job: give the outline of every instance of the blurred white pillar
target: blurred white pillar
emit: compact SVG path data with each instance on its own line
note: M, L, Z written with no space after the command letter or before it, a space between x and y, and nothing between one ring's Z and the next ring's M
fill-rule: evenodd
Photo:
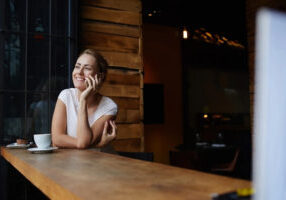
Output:
M254 151L253 176L254 180L255 196L254 200L286 200L286 14L271 10L263 9L258 12L257 18L256 37L255 89L254 110Z

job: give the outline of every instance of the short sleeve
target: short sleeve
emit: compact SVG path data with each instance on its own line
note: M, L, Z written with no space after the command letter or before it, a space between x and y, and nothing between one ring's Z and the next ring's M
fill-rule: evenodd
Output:
M108 97L103 96L99 105L94 114L94 115L89 116L89 122L90 126L92 126L96 120L100 118L101 116L106 115L116 116L118 111L117 105L113 100Z
M102 109L103 111L103 113L101 114L107 115L111 115L116 116L118 111L117 105L114 101L107 97L105 97L105 101Z
M105 113L105 115L111 115L116 116L117 114L117 106L115 103L115 107L112 108Z
M59 99L66 105L67 103L67 89L63 90L62 90L59 95L58 98Z

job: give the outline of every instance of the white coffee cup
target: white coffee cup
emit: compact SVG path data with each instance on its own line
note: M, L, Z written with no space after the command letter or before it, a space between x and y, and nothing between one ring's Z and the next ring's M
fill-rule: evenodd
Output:
M51 143L51 134L47 133L48 134L34 134L34 139L35 143L39 149L46 149L50 147Z

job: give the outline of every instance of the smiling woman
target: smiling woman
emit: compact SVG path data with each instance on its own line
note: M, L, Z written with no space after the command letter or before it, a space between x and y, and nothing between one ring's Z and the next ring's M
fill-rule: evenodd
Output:
M60 94L55 109L52 122L52 131L53 145L56 146L66 148L77 148L82 149L92 147L102 148L103 151L110 151L105 148L116 136L116 126L114 120L117 114L117 106L110 98L100 95L98 92L105 78L107 63L103 57L92 49L86 49L81 53L76 62L74 69L72 73L72 77L75 88L64 89Z

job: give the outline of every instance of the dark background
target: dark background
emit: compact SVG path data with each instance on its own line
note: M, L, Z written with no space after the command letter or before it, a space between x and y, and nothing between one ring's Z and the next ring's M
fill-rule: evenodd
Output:
M183 26L187 26L193 29L204 28L213 33L217 33L226 37L232 40L237 40L246 45L245 16L245 0L236 0L228 1L224 0L214 1L209 0L201 1L179 0L173 1L175 0L142 0L142 4L143 8L142 12L143 16L143 22L160 24L179 27ZM152 12L152 16L147 16Z

